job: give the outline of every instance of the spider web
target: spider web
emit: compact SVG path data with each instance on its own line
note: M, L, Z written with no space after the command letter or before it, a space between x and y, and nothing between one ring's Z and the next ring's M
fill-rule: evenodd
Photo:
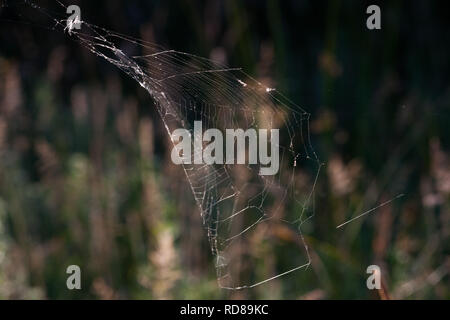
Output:
M260 175L260 164L182 164L183 168L202 219L215 261L218 283L221 288L232 289L251 288L300 269L307 268L311 261L309 251L301 230L302 225L314 215L313 197L317 179L322 165L312 146L309 127L309 113L274 89L265 86L239 68L230 68L214 61L191 54L165 49L157 45L114 32L82 21L81 29L71 28L67 30L67 15L59 13L59 18L53 13L29 1L23 3L40 11L54 23L54 29L66 30L69 36L96 55L104 59L124 72L139 83L149 93L169 135L177 128L188 129L194 139L192 146L198 137L194 137L194 121L202 121L203 130L217 128L223 132L227 129L279 129L280 164L278 173L272 176ZM131 48L140 55L125 54L125 48ZM262 265L269 265L263 271L257 268ZM304 173L308 170L314 172L310 177ZM267 256L278 251L280 256ZM65 5L57 1L62 8L66 9Z

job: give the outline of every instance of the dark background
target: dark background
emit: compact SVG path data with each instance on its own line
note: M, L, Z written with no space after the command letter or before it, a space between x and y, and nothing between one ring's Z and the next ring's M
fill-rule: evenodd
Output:
M180 1L70 1L81 7L81 20L173 49L224 61L230 66L242 67L247 73L277 89L311 113L311 132L314 146L324 164L315 193L315 215L306 231L306 240L312 252L312 266L251 290L229 291L218 289L212 258L198 212L182 171L167 162L167 136L148 94L131 79L72 40L44 14L65 19L65 10L56 1L39 1L40 10L18 1L3 1L0 12L0 298L291 298L380 298L380 294L366 289L367 265L380 265L387 295L401 299L449 299L450 293L449 271L450 205L450 113L449 60L450 14L445 1L391 1L381 3L382 30L366 29L366 8L372 1ZM65 268L72 263L82 268L82 291L67 291ZM406 195L339 230L338 224L400 194Z

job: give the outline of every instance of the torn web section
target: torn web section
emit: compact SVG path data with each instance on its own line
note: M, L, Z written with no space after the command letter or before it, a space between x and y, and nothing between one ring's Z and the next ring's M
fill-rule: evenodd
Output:
M279 167L273 175L260 173L268 166L258 163L250 163L250 138L246 138L245 149L246 163L184 164L184 168L194 196L200 210L216 264L218 280L221 287L233 289L252 287L308 265L310 260L300 229L301 224L311 215L311 203L315 174L309 187L300 188L296 183L299 176L296 171L307 161L317 174L321 165L309 141L309 114L290 102L276 91L266 87L239 70L226 68L208 60L187 54L173 51L164 51L136 58L138 62L163 90L165 99L159 102L160 111L170 135L174 127L188 129L192 138L192 150L191 159L195 158L195 122L201 122L203 132L209 129L218 129L222 132L253 129L257 136L261 129L269 133L273 129L280 130L277 145L279 152ZM200 138L203 150L211 143ZM270 137L267 149L271 149L273 142ZM274 257L274 252L280 256ZM240 150L235 149L236 155Z
M142 56L131 58L115 47L110 39L117 36L108 33L108 37L83 38L83 44L124 71L146 88L154 100L169 135L179 128L189 130L191 141L191 163L182 165L201 215L215 261L219 285L224 288L237 289L255 286L295 270L305 267L309 264L309 256L300 231L300 225L304 221L306 209L310 208L313 184L299 195L297 171L304 162L311 162L319 168L318 160L309 143L308 114L273 90L267 88L237 69L229 69L202 58L175 51L158 51ZM258 163L249 164L249 143L244 144L247 163L194 163L193 159L209 144L201 137L207 129L217 129L224 133L228 130L279 130L279 167L275 175L262 175L261 170L264 166ZM201 122L201 136L197 139L195 131L195 122ZM135 42L143 46L142 51L152 51L156 48ZM195 145L200 139L201 151L196 151ZM103 53L104 49L113 51L113 56ZM235 148L236 155L241 151Z
M267 164L250 163L250 138L246 139L243 146L235 148L234 164L225 162L226 150L224 146L224 161L217 163L194 162L182 164L193 195L198 206L215 261L218 283L222 288L237 289L253 287L308 266L310 259L301 231L301 225L314 213L311 207L315 182L320 169L320 163L311 145L309 134L309 114L274 90L266 87L239 70L225 67L209 60L185 53L162 49L157 46L91 25L83 21L81 30L74 29L68 35L95 54L119 68L148 91L170 136L176 129L184 129L189 132L192 160L211 143L203 140L203 133L209 129L216 129L223 133L225 146L227 130L253 130L258 135L259 131L277 129L279 134L276 144L270 132L267 151L275 144L279 152L278 167L274 174L262 174L262 170L267 169ZM236 154L244 151L245 163L237 163ZM306 167L315 172L310 180L305 178ZM201 136L197 136L195 131L196 123L201 123ZM56 20L56 26L65 27L64 21ZM201 143L200 152L195 148ZM175 148L177 141L172 140Z

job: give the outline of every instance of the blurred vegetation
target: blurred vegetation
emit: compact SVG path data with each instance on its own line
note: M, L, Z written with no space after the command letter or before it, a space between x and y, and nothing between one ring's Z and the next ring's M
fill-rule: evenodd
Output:
M316 188L314 217L304 230L313 258L309 270L296 272L251 290L229 291L219 289L216 282L214 264L197 209L182 170L168 162L167 137L147 93L132 80L70 40L66 33L51 31L52 24L36 23L35 16L20 16L13 6L0 6L0 298L91 298L104 299L127 298L154 299L274 298L305 299L338 298L379 298L366 288L367 265L380 264L387 291L394 298L450 299L450 81L450 14L443 1L392 1L382 4L382 30L370 31L365 28L367 2L361 1L191 1L70 1L82 7L82 20L174 49L225 61L231 66L240 66L248 73L280 91L310 112L313 143L325 165ZM66 266L78 264L82 270L82 291L66 290ZM341 229L335 229L338 224L402 193L406 195ZM64 14L54 1L39 1L39 5Z

